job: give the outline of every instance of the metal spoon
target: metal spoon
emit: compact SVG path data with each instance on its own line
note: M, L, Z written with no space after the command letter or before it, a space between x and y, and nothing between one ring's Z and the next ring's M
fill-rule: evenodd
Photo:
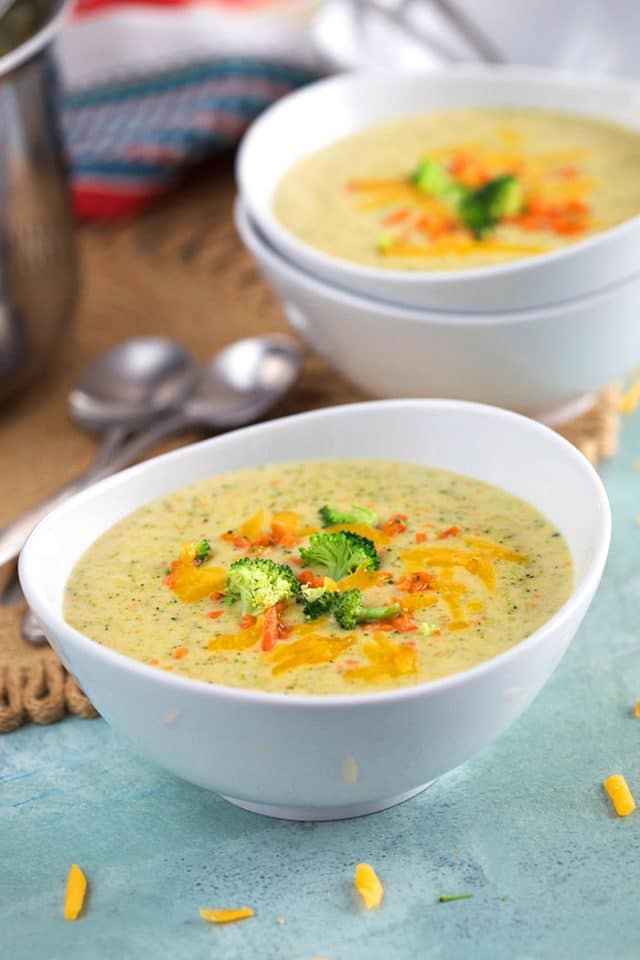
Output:
M87 367L78 380L69 397L70 413L74 420L86 429L103 435L104 439L90 466L55 494L45 499L0 531L0 565L5 564L17 556L26 538L37 522L55 506L91 483L96 473L104 469L133 430L138 429L177 408L194 385L197 374L194 360L187 351L173 341L158 337L130 339L102 355Z
M297 342L285 335L274 334L236 341L218 353L202 368L191 393L186 396L174 414L156 421L132 437L115 451L108 462L93 472L91 482L108 476L139 459L143 453L167 437L196 428L205 428L211 431L239 427L257 420L276 404L291 388L299 376L302 362L302 354Z

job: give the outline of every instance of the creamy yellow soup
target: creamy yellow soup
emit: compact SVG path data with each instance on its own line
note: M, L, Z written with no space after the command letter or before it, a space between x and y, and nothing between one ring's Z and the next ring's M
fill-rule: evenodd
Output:
M561 249L640 213L640 135L634 131L593 118L573 114L521 109L465 108L414 116L364 130L303 158L288 171L276 187L273 207L278 220L301 240L322 251L352 262L389 269L440 271L481 267ZM507 176L514 181L515 191L499 216L476 231L473 210L479 191ZM438 175L420 180L421 165L427 161Z
M79 561L66 587L65 615L68 622L94 640L159 669L213 683L285 693L355 694L413 685L466 670L510 648L548 620L570 595L573 575L571 557L562 535L531 505L489 484L442 470L404 463L356 459L294 462L211 477L144 506L101 536ZM239 601L231 601L228 577L231 563L243 558L266 558L287 565L303 585L300 597L280 602L279 607L243 616ZM347 531L366 539L372 568L361 566L333 580L322 563L307 561L318 534L331 536ZM356 589L364 606L394 610L393 614L345 628L330 609L316 619L304 619L312 600L329 593L331 602ZM367 517L334 526L320 512L325 505L349 512L354 503Z

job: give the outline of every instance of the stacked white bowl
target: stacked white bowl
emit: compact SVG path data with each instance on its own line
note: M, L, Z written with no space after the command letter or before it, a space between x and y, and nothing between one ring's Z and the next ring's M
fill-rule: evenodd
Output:
M321 81L279 101L255 122L244 139L238 156L236 221L239 232L283 306L288 319L304 339L336 369L367 394L380 397L425 396L480 401L513 409L555 423L587 407L595 392L621 376L640 359L640 216L561 250L485 268L442 272L385 270L359 265L324 253L297 239L273 214L275 186L295 161L363 128L411 114L460 106L502 106L549 109L584 114L640 130L640 87L603 78L510 67L465 67L438 73L353 73Z

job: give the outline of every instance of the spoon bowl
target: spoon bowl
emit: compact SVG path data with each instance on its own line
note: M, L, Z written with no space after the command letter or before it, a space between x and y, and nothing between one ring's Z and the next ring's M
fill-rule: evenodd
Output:
M92 432L101 433L114 426L127 430L137 429L164 413L179 406L193 387L197 376L194 360L186 350L170 339L159 337L142 337L126 341L101 355L83 371L68 398L70 414L78 424Z
M258 418L288 392L299 375L303 354L297 343L286 335L273 334L239 340L220 351L202 368L193 390L182 405L183 414L194 424L213 428L239 426Z

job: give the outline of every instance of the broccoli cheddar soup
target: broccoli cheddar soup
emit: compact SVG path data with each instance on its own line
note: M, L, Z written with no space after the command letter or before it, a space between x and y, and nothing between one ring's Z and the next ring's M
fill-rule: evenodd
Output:
M385 268L434 271L481 267L556 250L615 225L640 213L640 136L636 131L584 116L529 109L465 108L408 117L357 133L303 158L286 173L275 190L274 208L277 217L295 236L322 251L356 263Z
M545 622L565 602L572 588L572 560L562 535L531 505L483 482L438 469L404 463L369 460L331 460L287 463L211 477L148 504L103 534L78 562L66 587L65 616L70 624L96 641L161 670L214 683L288 693L356 694L417 684L464 670L507 650Z

